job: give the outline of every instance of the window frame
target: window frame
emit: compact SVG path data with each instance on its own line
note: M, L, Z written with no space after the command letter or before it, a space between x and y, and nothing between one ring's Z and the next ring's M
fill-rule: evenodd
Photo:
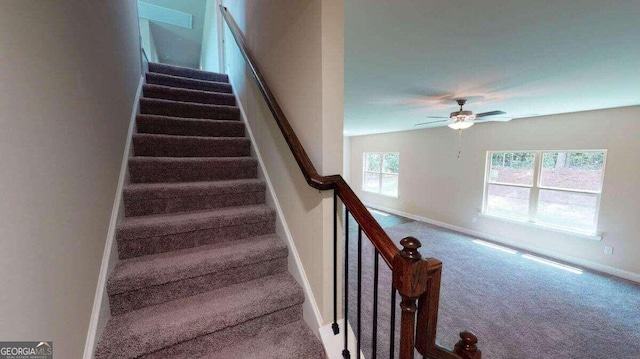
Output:
M587 150L517 150L495 151L487 151L485 161L485 172L483 196L482 208L480 214L515 221L524 222L538 226L545 227L549 227L560 230L582 234L593 235L597 234L601 200L607 161L608 153L606 149L591 149ZM558 153L561 152L577 153L592 152L602 152L604 156L599 190L596 191L553 187L541 185L543 165L543 157L545 153ZM593 195L596 199L596 205L593 224L590 229L582 229L543 222L537 220L538 208L540 200L540 190L546 190ZM492 155L498 153L515 153L534 153L533 180L531 185L515 184L493 181L490 180L491 172L491 164ZM490 185L526 188L530 189L529 198L529 212L526 219L501 215L487 212L488 202L488 191Z
M400 159L399 161L400 153L398 152L377 152L363 152L363 160L362 183L362 190L369 193L373 193L393 198L399 198L399 185ZM398 184L396 194L395 196L383 193L382 192L382 181L383 175L389 175L396 176ZM384 172L384 154L394 154L398 156L398 173ZM379 171L367 171L367 154L376 154L380 155L380 162ZM366 177L366 173L374 174L378 174L378 191L374 191L367 189L365 185Z
M485 179L482 210L481 213L483 214L519 221L533 222L531 217L532 209L531 199L533 195L533 188L536 183L537 154L536 151L526 150L527 151L513 150L509 151L487 151L487 154L485 168ZM500 153L504 154L509 153L516 153L514 152L523 153L532 153L534 156L534 161L532 179L532 184L516 184L496 181L494 182L490 181L491 173L491 156L495 153ZM487 212L488 202L488 190L490 185L494 185L506 187L510 187L525 188L530 190L529 195L529 209L526 220L520 217L500 215Z

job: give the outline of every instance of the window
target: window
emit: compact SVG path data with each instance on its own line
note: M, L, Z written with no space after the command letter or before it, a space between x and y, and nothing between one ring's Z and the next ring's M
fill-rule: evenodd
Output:
M394 197L398 197L399 153L384 153L377 152L373 153L364 153L363 158L363 191L372 192Z
M484 196L483 213L520 220L587 233L595 233L604 174L606 151L544 151L512 152L488 152Z

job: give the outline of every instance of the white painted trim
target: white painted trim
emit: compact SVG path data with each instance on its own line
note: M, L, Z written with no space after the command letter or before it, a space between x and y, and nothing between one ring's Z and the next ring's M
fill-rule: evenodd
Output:
M316 334L319 335L319 329L323 323L323 319L312 290L289 228L282 209L280 205L260 152L258 148L250 125L246 119L246 114L237 93L233 92L236 99L237 106L239 107L241 120L245 123L248 134L251 140L253 149L261 171L267 186L268 194L271 198L276 211L276 220L285 234L287 245L290 251L289 262L289 270L296 280L303 288L305 295L305 301L303 305L303 309L305 322L309 325Z
M390 208L371 203L365 203L366 206L419 221L425 222L430 224L476 237L503 244L513 248L518 249L552 258L589 269L618 277L640 283L640 274L628 271L567 255L561 254L548 250L544 250L531 246L523 244L497 236L457 226Z
M141 75L134 100L131 114L118 182L110 220L96 289L84 351L83 359L92 359L97 340L101 309L104 304L103 299L105 292L111 258L112 250L115 238L115 230L118 222L123 190L125 182L133 133L135 128L135 121L139 106L139 100L141 96L145 77Z
M591 234L584 232L580 232L572 230L567 228L557 227L538 222L533 222L526 220L521 220L487 213L483 213L479 211L478 216L517 224L551 231L573 236L587 239L591 240L600 241L602 240L602 234Z
M145 2L141 1L138 1L138 17L152 21L160 22L185 28L189 29L193 29L193 16L192 14Z
M334 335L331 323L320 328L320 336L328 359L343 359L342 352L344 348L344 334L342 331L344 328L344 317L337 322L341 331L338 335ZM357 351L356 341L356 337L350 324L347 322L348 338L348 348L351 354ZM366 359L361 349L360 354L360 359Z
M596 149L592 150L528 150L519 152L534 153L533 180L532 185L499 182L490 180L490 176L492 163L492 155L496 153L505 154L515 152L513 151L487 151L485 161L485 170L482 209L478 211L479 215L512 222L541 228L593 240L602 240L602 235L597 232L602 194L605 175L608 150L605 149L601 150ZM602 172L600 180L600 187L598 191L593 191L565 188L546 186L541 185L542 180L543 162L544 155L547 153L557 153L560 152L566 152L570 153L583 152L603 152L604 156ZM537 221L538 206L540 201L539 194L541 190L547 190L591 195L596 197L596 207L594 220L592 229L588 231L582 231L578 229L567 228ZM487 213L488 199L488 191L490 185L499 186L525 188L530 189L528 215L526 220L521 220L493 214Z

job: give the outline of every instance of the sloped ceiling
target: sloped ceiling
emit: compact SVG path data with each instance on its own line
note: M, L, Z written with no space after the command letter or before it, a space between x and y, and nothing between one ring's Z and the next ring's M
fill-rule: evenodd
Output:
M425 116L446 116L456 108L453 98L470 98L466 109L476 113L501 109L515 118L635 105L640 104L640 0L618 0L609 2L598 0L560 1L488 0L479 1L399 0L347 0L345 10L345 136L415 129L414 124L430 120Z
M206 5L206 0L143 0L147 3L191 14L193 17L193 28L190 29L170 24L152 21L150 21L150 30L153 37L160 62L175 65L194 68L199 67L204 25L204 21Z

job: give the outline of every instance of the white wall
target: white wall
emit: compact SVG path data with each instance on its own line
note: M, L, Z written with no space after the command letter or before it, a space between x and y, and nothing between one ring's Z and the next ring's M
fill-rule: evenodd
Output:
M225 1L226 5L247 38L247 42L271 88L319 173L325 175L340 173L342 169L343 87L343 1L290 1ZM332 274L331 269L333 235L332 230L332 193L328 191L320 193L307 185L293 157L251 77L231 35L225 26L225 51L227 70L243 106L256 139L256 144L263 157L267 171L273 183L276 196L281 206L323 318L327 323L332 314L330 303Z
M39 1L3 1L0 17L0 188L3 198L0 202L0 289L0 339L17 341L54 340L55 358L81 358L118 177L132 103L141 72L139 32L135 2L124 0L95 2Z
M351 176L351 139L347 136L343 136L343 174L344 178L351 187L354 187L354 184L350 182Z
M149 61L150 62L159 62L158 57L157 50L155 45L155 41L149 25L149 20L140 18L139 20L140 26L140 30L142 46L143 47Z
M206 0L206 8L204 18L204 26L201 51L200 56L200 69L205 71L216 72L222 72L225 70L221 66L220 56L221 54L219 46L219 27L221 27L219 23L220 18L219 13L218 4L221 0Z
M462 157L456 160L457 132L446 127L357 137L351 137L351 176L353 188L364 201L512 241L519 245L563 258L572 257L639 275L640 231L640 192L637 187L640 176L640 142L637 137L640 132L640 106L584 112L511 121L507 123L490 123L480 124L462 132ZM598 229L603 235L602 242L495 219L476 216L482 205L486 150L563 150L567 149L608 149L607 163L601 202ZM399 199L391 198L362 191L362 154L369 151L387 151L400 152ZM614 255L603 254L604 245L614 247ZM477 217L477 223L472 222L472 217Z

